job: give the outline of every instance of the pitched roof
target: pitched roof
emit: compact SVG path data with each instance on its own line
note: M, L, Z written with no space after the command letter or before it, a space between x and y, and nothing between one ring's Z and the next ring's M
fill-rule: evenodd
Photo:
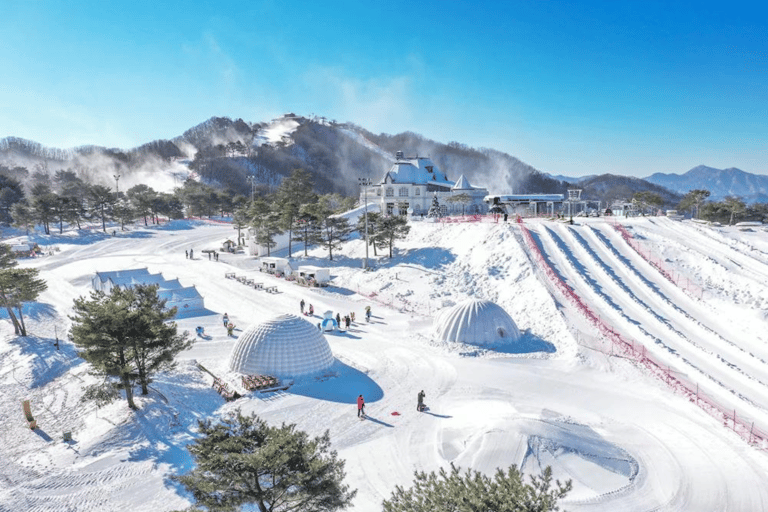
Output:
M423 184L432 183L442 185L453 186L454 182L447 179L446 175L428 158L419 156L410 158L399 158L381 180L380 184L384 183L387 177L391 178L392 182L406 184Z
M470 184L470 183L468 179L462 174L459 179L456 183L452 188L452 190L466 190L475 188Z

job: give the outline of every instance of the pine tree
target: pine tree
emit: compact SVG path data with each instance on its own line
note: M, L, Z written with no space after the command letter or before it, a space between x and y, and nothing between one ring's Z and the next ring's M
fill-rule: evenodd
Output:
M322 224L321 234L322 242L329 250L329 259L333 261L333 249L337 250L341 247L342 243L348 240L353 229L347 218L341 217L330 216L325 218Z
M443 216L441 211L441 207L438 200L436 194L433 198L432 202L427 214L427 218L440 218Z
M271 427L255 415L245 416L238 409L214 425L211 420L199 421L200 436L188 448L198 466L185 475L174 478L183 484L193 495L197 505L209 510L232 511L239 510L246 505L254 505L260 512L314 512L339 510L348 506L356 493L344 485L344 461L337 459L337 453L330 450L330 437L327 431L322 436L311 439L293 424Z
M90 292L90 300L80 297L74 301L74 315L69 316L73 323L70 332L70 338L74 344L80 348L78 355L90 363L98 373L118 378L121 386L125 391L128 405L132 410L137 408L133 400L133 383L136 377L135 370L132 364L131 351L132 345L128 333L126 322L131 316L130 311L131 300L122 288L114 287L109 295L99 291Z
M389 257L392 258L393 254L394 241L405 239L410 231L411 227L409 226L405 217L397 215L383 218L377 224L377 231L374 238L375 242L374 245L384 249L388 249Z
M167 322L176 315L176 309L165 310L165 300L160 300L157 294L157 285L138 285L132 288L113 287L109 295L100 291L92 292L89 301L82 297L75 300L70 337L75 345L82 349L78 355L92 364L99 373L118 378L125 392L129 407L135 409L132 388L137 379L142 387L142 394L147 394L152 375L158 371L172 366L175 355L191 346L186 333L179 335L175 324Z
M40 293L47 289L47 285L45 281L38 278L40 270L31 268L12 268L0 270L0 300L8 309L15 308L17 314L14 319L18 320L18 324L17 334L27 337L27 333L23 315L23 304L27 302L32 302L36 300Z
M309 172L302 169L295 169L288 178L282 182L275 195L275 207L280 215L280 228L285 231L288 231L289 236L288 257L292 257L292 242L294 238L292 233L297 219L301 214L301 210L303 205L309 204L317 202L317 194L314 194L312 176Z
M443 468L437 473L416 472L413 488L406 490L398 485L390 498L382 503L384 512L430 512L438 510L452 512L539 512L558 511L557 501L567 495L573 487L570 480L562 484L558 481L553 482L551 467L546 467L541 476L530 476L531 483L525 485L522 474L514 464L505 472L498 468L493 478L476 471L468 470L462 475L459 468L451 464L450 473Z
M15 255L8 244L0 244L0 305L6 309L15 331L16 335L26 336L27 333L23 317L23 303L35 301L39 294L47 288L46 282L38 278L40 270L27 268L23 269L15 268L18 264Z
M177 308L166 309L166 299L160 299L157 293L158 285L137 285L131 289L134 295L134 302L130 312L131 316L129 320L129 338L132 344L133 357L138 373L139 382L142 388L142 395L148 395L148 385L151 380L151 375L159 371L169 369L174 366L174 358L180 352L191 347L192 340L187 337L186 333L178 334L175 322L170 322L177 315Z

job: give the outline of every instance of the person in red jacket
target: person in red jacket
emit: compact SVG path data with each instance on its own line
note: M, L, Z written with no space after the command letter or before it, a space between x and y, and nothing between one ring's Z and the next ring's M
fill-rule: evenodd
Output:
M364 417L365 415L364 407L365 407L364 399L362 395L363 394L359 395L357 399L358 413L358 417Z

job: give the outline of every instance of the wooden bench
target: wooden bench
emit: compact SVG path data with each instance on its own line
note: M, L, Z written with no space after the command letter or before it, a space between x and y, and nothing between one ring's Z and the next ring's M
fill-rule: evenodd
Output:
M233 272L228 272L226 273L225 274L225 278L230 279L236 279L236 274Z
M28 423L29 428L33 430L36 429L36 421L33 416L31 412L31 406L29 400L25 400L23 403L23 411L26 419Z

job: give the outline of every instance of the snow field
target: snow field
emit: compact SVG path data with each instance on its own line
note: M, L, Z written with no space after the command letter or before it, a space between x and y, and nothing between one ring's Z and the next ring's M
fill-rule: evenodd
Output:
M178 221L160 229L137 229L117 235L51 236L44 245L59 245L59 253L21 263L39 268L50 286L39 302L26 310L30 339L14 339L7 322L0 323L0 416L3 422L0 475L0 510L168 510L185 507L190 497L167 477L187 471L193 463L184 446L196 436L197 419L216 418L235 408L257 413L271 423L290 422L316 436L329 429L333 446L346 461L347 483L359 491L351 510L375 511L397 485L410 486L414 470L432 471L452 463L488 472L515 464L532 473L549 464L559 479L573 478L575 491L561 504L568 510L768 510L768 462L764 451L750 445L636 363L587 348L599 335L576 309L547 283L528 255L515 225L484 223L447 224L415 223L408 239L399 243L395 260L370 257L376 271L362 272L363 241L350 240L332 262L317 248L299 262L332 267L333 287L313 291L258 272L253 258L222 253L217 263L200 253L233 236L232 226ZM763 413L764 350L762 298L767 285L737 271L700 302L687 297L632 251L607 223L595 222L571 228L544 222L528 225L555 270L620 332L638 338L654 355L722 389L722 399ZM79 402L84 383L96 382L65 337L73 297L87 294L94 271L143 267L201 291L209 314L176 321L183 331L203 326L211 340L198 339L173 371L157 376L148 397L137 396L141 411L130 413L122 400L100 409ZM316 322L325 310L357 313L351 331L326 335L337 362L318 378L297 379L287 391L267 394L253 393L227 404L211 387L212 377L197 366L232 380L227 364L236 339L227 337L220 318L225 310L240 331L277 313L298 313L301 298L314 305ZM474 347L437 345L430 335L435 312L469 297L493 300L511 315L531 347L553 349L517 354L500 354ZM680 225L640 220L627 227L645 243L655 244L676 272L694 272L703 283L723 267L695 248L697 238ZM732 243L743 268L752 252L765 259L765 243L759 234L724 230L718 237L749 241ZM272 295L224 278L224 272L237 272L279 287ZM19 401L30 398L41 429L29 432L21 414ZM361 393L366 397L369 420L358 421L353 400ZM415 412L417 391L426 391L427 413ZM749 303L749 312L737 318L717 312L738 310ZM373 305L373 323L366 324L362 313L367 304ZM74 443L60 442L63 429L73 430ZM53 348L54 326L62 343L59 352ZM183 258L189 248L195 249L195 260Z

